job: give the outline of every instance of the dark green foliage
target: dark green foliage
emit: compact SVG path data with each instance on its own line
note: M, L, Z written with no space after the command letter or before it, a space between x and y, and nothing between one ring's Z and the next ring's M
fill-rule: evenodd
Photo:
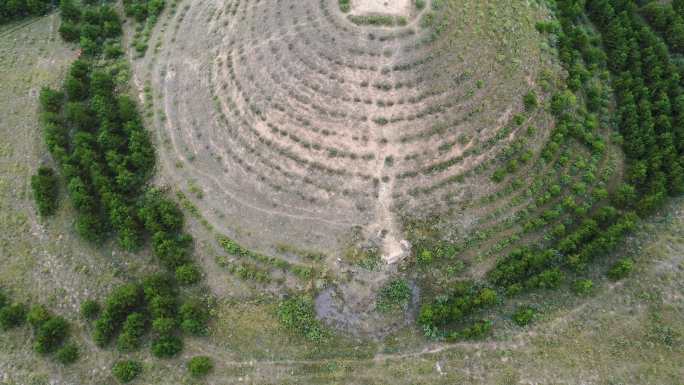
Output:
M20 326L25 322L27 310L25 305L20 303L16 303L18 304L6 305L0 309L0 330L8 330Z
M144 304L143 290L139 285L131 284L119 286L107 299L104 311L100 317L95 323L94 339L97 345L102 347L108 344L123 325L128 316L132 313L141 308Z
M376 307L377 310L381 312L388 312L396 310L405 310L409 303L412 294L411 289L406 281L402 279L396 279L387 283L379 292Z
M125 361L120 361L114 364L112 368L112 373L117 380L123 383L128 383L134 380L142 371L142 365L136 361L129 360Z
M64 318L57 316L52 316L37 329L35 339L34 348L37 352L42 354L54 352L56 350L62 345L68 334L68 323Z
M68 343L70 344L66 344L57 351L55 357L58 362L64 365L68 365L73 363L78 360L79 356L79 351L77 346L72 343Z
M164 7L164 0L124 0L123 2L125 10L127 16L135 18L139 22L145 21L150 16L156 17L160 14Z
M99 314L101 309L99 303L93 300L85 300L81 305L81 315L83 318L91 320L96 318Z
M52 0L4 0L0 2L0 24L20 19L31 16L40 16L45 14L52 9Z
M341 12L346 13L350 11L351 9L351 7L350 0L339 0L339 7Z
M151 349L153 355L159 358L171 358L177 355L181 351L183 346L182 341L179 337L171 335L166 335L158 338L152 342Z
M626 277L633 269L634 265L632 260L628 258L620 260L613 265L609 270L607 274L610 279L615 280L619 280Z
M327 336L325 331L316 318L313 301L310 297L304 296L296 296L285 300L280 303L277 312L279 320L286 328L295 332L303 336L310 341L318 343L324 342Z
M210 357L204 356L197 356L190 359L188 365L188 369L191 375L196 378L200 378L206 376L213 368L213 363Z
M527 305L522 307L518 308L512 316L513 321L519 326L525 326L529 324L533 319L535 315L535 310Z
M57 208L58 188L58 180L53 169L48 167L40 167L35 175L31 176L31 186L35 202L40 216L44 217L49 216L54 214Z
M207 332L207 323L209 319L209 312L206 304L196 299L192 299L183 304L180 309L180 314L181 328L186 332L195 335L205 335Z
M48 87L43 87L40 92L39 99L40 104L43 111L55 113L59 113L63 105L64 101L64 93L62 92L53 90Z

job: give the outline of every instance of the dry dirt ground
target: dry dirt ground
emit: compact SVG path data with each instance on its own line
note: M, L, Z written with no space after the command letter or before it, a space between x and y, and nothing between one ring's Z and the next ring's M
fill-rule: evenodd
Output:
M28 187L29 177L41 162L48 162L36 118L36 94L43 84L57 85L74 56L73 47L65 46L56 35L57 17L50 16L0 30L0 282L18 300L42 303L73 321L72 336L82 350L82 359L66 369L32 352L28 327L0 334L0 384L116 384L109 371L113 360L130 356L144 361L144 371L137 384L192 384L184 366L190 356L209 354L217 365L205 384L644 384L681 385L684 374L684 202L679 198L646 224L616 253L635 258L637 269L631 277L616 284L599 281L595 293L586 299L540 292L528 300L539 302L542 313L528 329L517 328L505 315L495 319L493 336L485 341L445 345L425 341L419 330L408 326L376 342L341 336L326 346L314 346L280 328L275 316L276 300L236 281L214 264L216 248L203 223L191 216L190 230L198 240L197 254L208 274L210 291L218 297L209 337L187 339L182 357L168 361L150 357L147 347L129 356L95 348L90 337L90 327L75 314L79 304L89 297L101 298L114 286L155 266L148 254L126 255L110 245L95 247L84 244L73 234L71 208L64 197L58 217L42 222L36 218ZM220 36L218 27L224 23L220 9L240 15L269 14L268 19L281 18L260 3L221 3L221 8L211 7L212 1L195 1L188 9L182 2L177 14L162 20L152 42L162 42L133 71L141 92L149 79L155 102L153 111L161 125L152 125L160 137L161 175L158 181L186 192L212 225L250 245L308 239L311 246L334 246L329 234L343 234L352 223L368 224L375 220L375 210L364 220L331 215L350 203L347 197L328 207L319 203L293 205L296 200L285 192L277 207L264 203L256 193L273 188L247 171L227 170L236 173L233 179L226 177L220 161L229 159L229 151L240 151L248 165L268 161L241 147L227 145L239 141L237 134L221 136L220 111L228 115L233 108L252 109L230 82L231 103L219 80L234 82L226 65L229 53L239 59L241 50L252 52L245 60L254 60L270 51L270 41L283 42L278 53L305 42L295 39L298 28L314 28L316 17L306 12L308 4L315 10L319 3L293 4L290 9L298 18L282 16L288 28L269 32L272 40L260 40L263 26L255 21L243 29L244 40L231 45L231 36ZM503 100L492 101L491 128L509 110L512 97L504 97L519 83L494 84L496 64L473 75L496 89ZM378 170L377 158L367 163L319 156L320 162L346 170ZM378 156L380 146L372 143L393 126L376 127L367 122L368 146ZM267 94L255 92L257 79L266 79L265 69L258 78L256 71L242 93L269 100ZM263 65L257 62L233 67L244 80ZM211 27L203 43L182 28L206 28ZM387 108L400 113L401 107L378 107L360 106L359 113L371 113ZM379 57L363 54L369 62L394 63ZM386 80L380 72L360 79ZM272 161L291 166L286 159L274 155ZM281 67L302 61L280 59ZM226 51L215 49L217 41L226 43ZM281 116L282 124L294 124L286 114ZM333 176L332 183L353 179ZM323 195L318 187L310 186L308 191ZM321 143L347 143L344 138ZM289 6L278 3L284 16ZM523 81L529 76L508 74ZM212 151L223 156L211 161ZM378 96L371 87L364 94ZM251 145L266 146L255 139ZM341 69L325 76L345 72Z

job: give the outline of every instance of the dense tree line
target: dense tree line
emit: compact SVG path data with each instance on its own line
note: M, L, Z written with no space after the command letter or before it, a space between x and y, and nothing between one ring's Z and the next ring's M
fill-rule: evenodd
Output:
M45 14L52 9L53 0L0 0L0 25L15 20L25 18L31 16L40 16Z
M190 261L192 238L183 232L183 215L179 208L160 191L148 188L147 184L155 166L155 154L135 102L127 95L119 94L116 90L113 74L105 68L99 68L86 59L79 59L73 63L67 74L62 91L43 89L40 96L45 140L64 177L68 195L77 210L76 230L84 238L93 242L101 242L111 231L117 235L119 243L124 249L131 251L140 249L147 238L151 239L154 253L166 267L177 272L179 280L190 285L200 279L199 271Z
M615 124L622 138L622 145L626 158L625 182L610 194L598 194L586 198L587 207L575 211L562 230L551 244L516 249L501 259L487 275L488 284L499 293L511 296L530 289L551 289L559 287L566 279L568 274L581 274L593 260L610 252L634 228L640 216L645 216L662 206L668 195L680 194L684 189L684 98L680 77L666 44L642 19L640 11L645 14L662 5L648 5L641 10L634 1L618 0L558 0L556 4L559 23L539 23L538 30L557 35L559 56L568 74L567 90L558 92L551 100L550 109L556 117L556 126L542 153L542 159L551 160L567 139L574 139L584 144L598 157L605 151L605 143L596 131L597 127ZM478 309L476 286L457 287L423 305L419 321L428 331L463 321ZM608 271L610 279L623 278L633 267L630 260L621 260ZM609 96L598 80L611 79L617 104L616 111L611 115L608 109ZM591 281L577 280L576 291L582 293L591 289ZM598 27L600 34L593 33L585 24L586 16ZM676 1L672 9L684 9L684 2ZM671 42L670 50L677 51Z
M672 52L679 53L684 53L684 5L681 0L675 0L670 4L654 1L650 2L641 9L641 13L655 31L657 31L667 43Z

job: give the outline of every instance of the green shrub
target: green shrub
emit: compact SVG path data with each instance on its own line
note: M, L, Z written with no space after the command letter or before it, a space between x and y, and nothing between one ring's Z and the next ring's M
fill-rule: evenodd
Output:
M161 335L167 335L173 332L173 330L177 327L177 323L174 318L166 317L160 317L162 318L157 318L153 320L152 325L152 329L157 333Z
M209 319L209 313L206 305L198 300L190 300L182 305L180 309L181 327L184 331L194 335L205 335L207 332L207 323Z
M9 304L9 299L8 297L2 289L0 287L0 310Z
M574 283L573 288L574 292L579 295L585 296L590 294L593 290L593 281L588 279L581 279L583 280L578 280Z
M213 368L213 363L210 357L204 356L196 356L191 359L188 364L188 369L190 373L193 377L198 378L206 376Z
M351 9L351 7L350 0L339 0L339 7L341 12L346 13L350 11Z
M416 9L420 10L424 9L426 4L425 1L426 0L415 0L415 5Z
M433 255L432 251L427 249L422 249L424 250L421 250L417 257L417 261L421 264L424 265L428 265L432 263L433 259Z
M58 188L58 180L54 171L48 167L40 167L35 175L31 176L31 184L34 200L36 203L39 215L43 217L49 216L54 214L57 208Z
M405 279L396 279L387 283L379 292L377 302L376 309L381 312L388 312L396 310L402 310L406 308L411 298L411 289Z
M135 379L142 371L142 365L136 361L129 360L125 361L120 361L114 364L112 368L112 373L117 380L123 383L128 383Z
M519 326L525 326L529 324L533 319L535 315L535 310L528 306L523 306L516 310L512 317L513 321Z
M534 110L538 107L538 102L536 94L534 90L530 91L525 95L523 99L525 110L529 112Z
M122 331L117 340L117 349L121 351L132 351L138 349L141 344L141 340L146 330L146 324L145 317L140 313L131 313L124 322Z
M188 285L194 284L200 281L201 277L201 273L199 269L195 264L187 263L176 268L175 274L176 278L181 284Z
M162 336L155 340L152 344L151 349L153 355L159 358L171 358L177 355L183 348L182 341L179 337L175 336Z
M286 328L296 332L312 342L323 342L326 338L326 333L315 316L313 300L307 296L296 296L285 300L280 303L277 312L278 317L280 321Z
M628 258L624 258L615 263L607 273L608 277L612 280L619 280L627 276L633 269L634 265L632 260Z
M68 323L64 318L57 316L53 316L42 324L38 329L36 333L36 340L33 348L38 352L43 354L52 352L58 349L66 338L68 334Z
M55 356L57 361L64 365L68 365L75 362L79 357L79 352L78 348L75 344L71 343L62 347L57 351Z
M50 312L42 305L34 305L27 314L26 319L29 324L35 329L33 330L38 330L43 324L51 318Z
M96 318L100 312L100 307L99 303L93 300L85 300L81 305L81 314L83 318L91 320Z
M26 318L26 306L21 303L4 306L0 311L0 330L8 330L20 326L25 322Z

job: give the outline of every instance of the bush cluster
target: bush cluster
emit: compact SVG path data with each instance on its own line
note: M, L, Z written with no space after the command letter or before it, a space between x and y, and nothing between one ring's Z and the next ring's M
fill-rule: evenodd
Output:
M94 339L98 346L104 347L116 338L117 350L124 352L138 350L143 344L145 335L152 329L153 334L151 350L155 356L165 358L176 356L182 349L181 332L196 335L206 335L209 318L207 303L194 299L190 299L181 304L176 281L173 276L165 274L154 274L144 278L141 284L125 284L115 289L107 298L101 315L95 322Z

